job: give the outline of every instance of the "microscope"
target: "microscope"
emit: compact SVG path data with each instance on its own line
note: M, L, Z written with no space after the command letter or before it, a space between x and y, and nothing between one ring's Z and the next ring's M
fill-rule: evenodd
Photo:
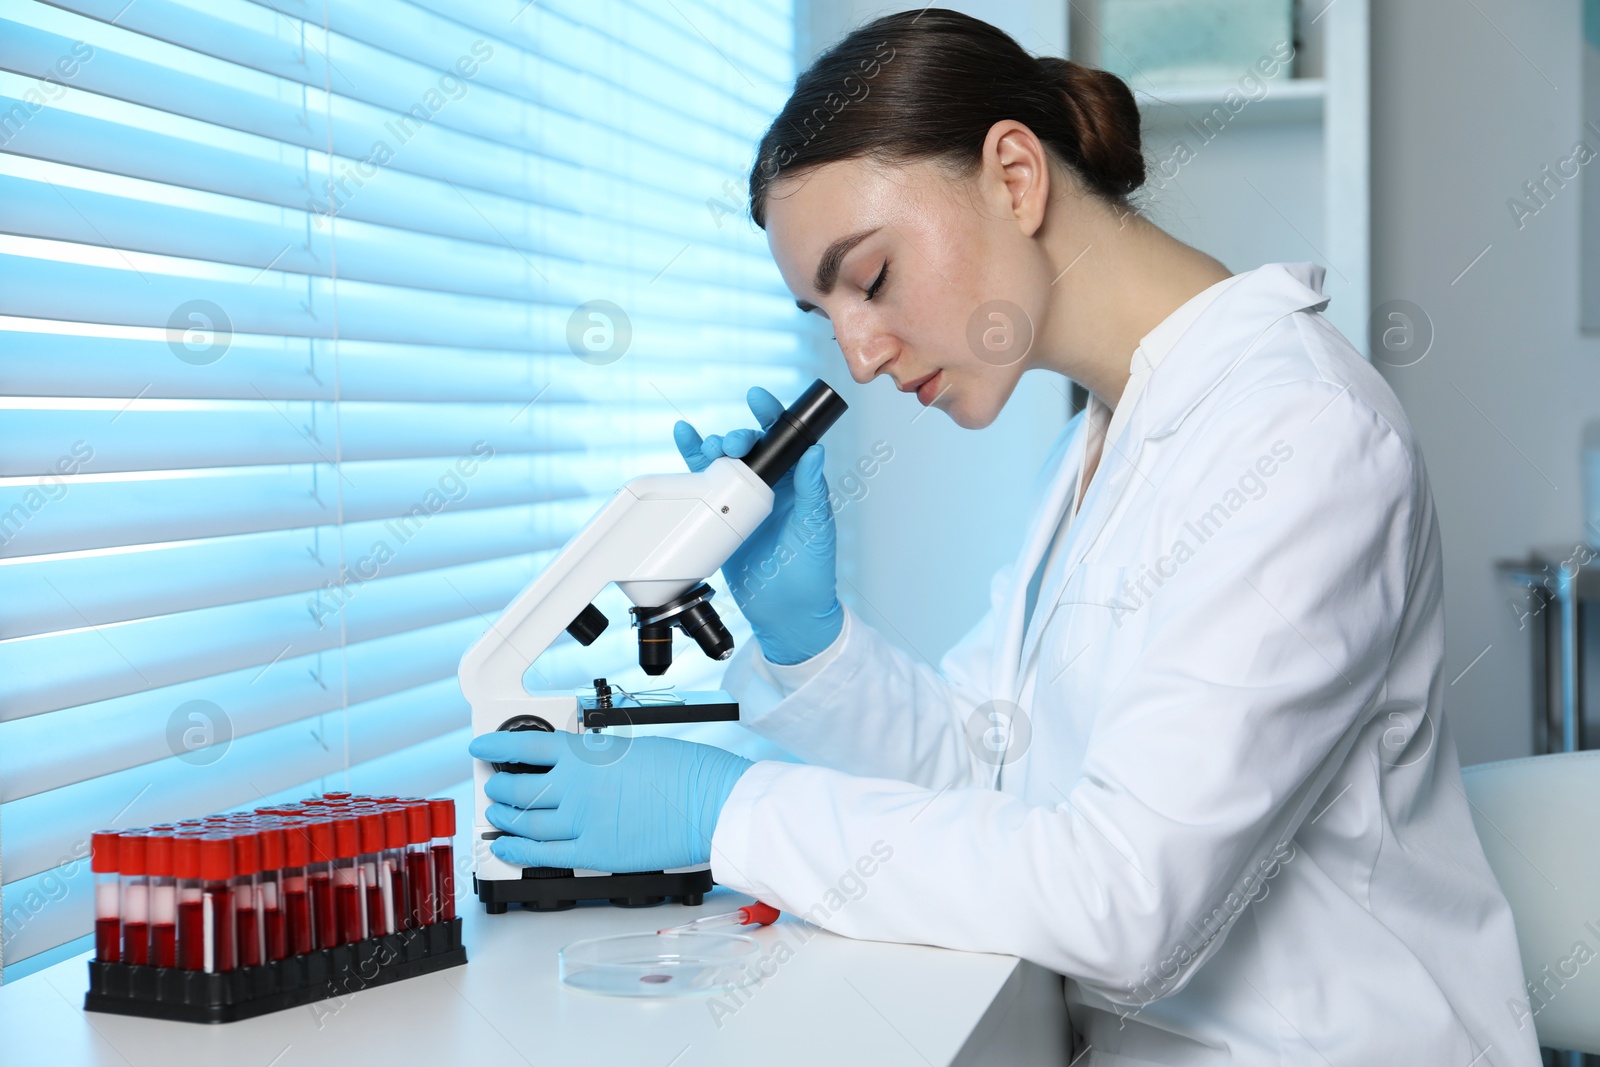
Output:
M744 458L719 457L701 472L639 476L627 482L569 541L535 580L517 595L459 663L459 684L471 707L473 736L499 730L569 731L586 740L606 731L669 723L738 721L738 705L725 691L684 692L668 697L628 693L598 677L592 688L531 692L524 687L524 673L565 632L586 648L605 630L609 620L592 602L613 581L635 606L628 610L638 634L638 664L648 676L662 676L673 662L673 627L683 630L711 660L727 660L735 643L710 603L714 590L705 582L772 512L775 484L848 408L842 398L818 378L771 425ZM648 906L673 898L697 906L713 885L709 864L665 871L621 872L518 866L497 858L488 845L503 833L486 819L485 781L494 772L541 773L550 768L474 760L473 886L489 914L500 914L513 902L533 910L562 910L581 900L604 899L618 906ZM597 762L616 757L598 742L593 749Z

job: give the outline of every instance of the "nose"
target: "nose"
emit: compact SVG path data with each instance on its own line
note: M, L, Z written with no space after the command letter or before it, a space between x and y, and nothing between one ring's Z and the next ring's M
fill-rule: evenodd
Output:
M843 323L836 322L835 335L852 377L859 384L866 384L885 371L888 364L898 352L898 345L892 335Z

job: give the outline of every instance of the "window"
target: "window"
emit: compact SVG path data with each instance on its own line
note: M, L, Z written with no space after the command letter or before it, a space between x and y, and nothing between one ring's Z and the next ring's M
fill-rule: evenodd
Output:
M789 400L815 375L802 325L744 205L742 192L756 140L793 82L793 14L788 0L270 0L0 0L0 898L8 979L87 946L90 832L299 797L324 787L428 794L468 778L468 712L454 675L465 647L624 480L682 466L670 430L680 416L708 433L752 422L743 394L756 383ZM579 660L565 637L538 664L550 687L579 686L600 673L642 680L620 591L599 602L614 624ZM682 643L672 683L713 688L722 669ZM737 642L750 634L716 577L720 608Z

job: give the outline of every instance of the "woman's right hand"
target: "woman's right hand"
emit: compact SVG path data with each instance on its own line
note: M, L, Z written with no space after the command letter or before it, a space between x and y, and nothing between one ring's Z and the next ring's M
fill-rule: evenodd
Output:
M797 664L825 650L834 641L843 625L842 609L836 595L836 529L823 470L825 455L821 444L812 444L774 486L773 510L723 565L722 573L739 609L749 621L766 658L774 664ZM681 420L674 425L674 438L691 472L704 471L717 457L743 458L762 434L754 429L740 429L702 439L690 424ZM765 432L785 408L767 389L752 387L746 399Z

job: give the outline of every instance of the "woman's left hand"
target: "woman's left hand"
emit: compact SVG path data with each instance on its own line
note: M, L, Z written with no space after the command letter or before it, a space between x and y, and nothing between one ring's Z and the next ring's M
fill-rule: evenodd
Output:
M486 782L487 820L508 834L491 842L492 853L515 865L598 870L613 873L662 870L708 863L712 836L722 806L750 761L716 747L662 737L627 737L596 732L501 731L479 736L468 745L470 754L485 761L551 767L546 773L495 772Z

